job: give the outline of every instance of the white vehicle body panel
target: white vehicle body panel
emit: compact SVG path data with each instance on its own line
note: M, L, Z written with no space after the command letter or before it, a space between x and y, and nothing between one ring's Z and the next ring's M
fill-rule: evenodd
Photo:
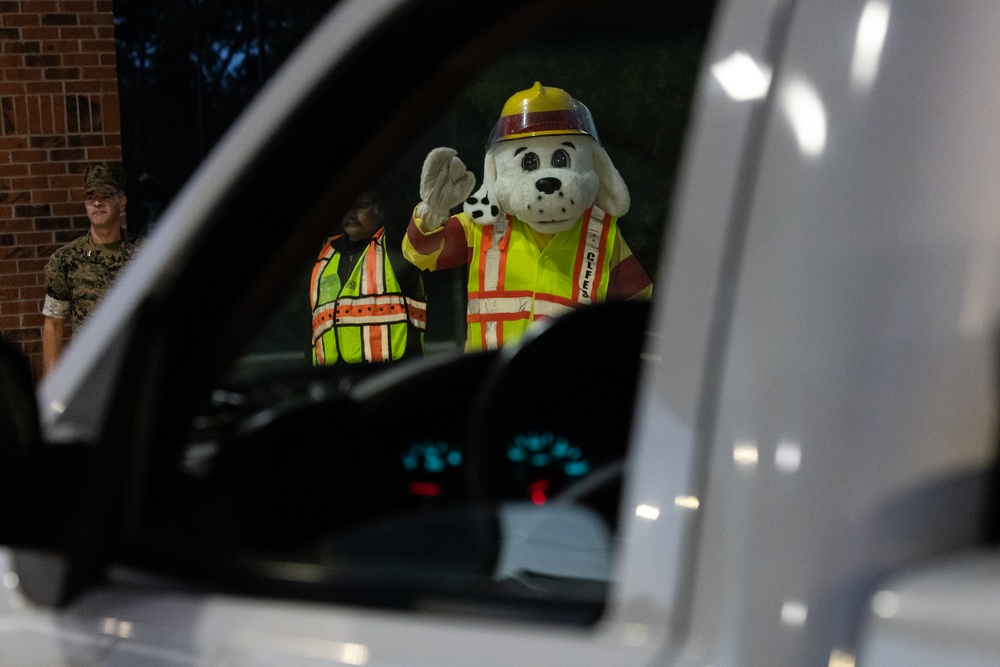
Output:
M991 34L1000 16L993 3L939 4L799 2L792 16L787 51L778 64L759 173L748 218L731 338L726 351L698 557L694 635L706 638L705 664L822 664L852 653L852 635L821 637L825 623L861 614L868 587L893 568L963 546L981 516L943 512L932 525L916 523L920 505L973 507L983 481L961 477L995 458L996 375L995 362L1000 227L996 223L1000 155L995 113L1000 52ZM865 9L882 4L890 14L873 80L852 83L852 64Z
M582 629L462 617L462 612L419 615L337 606L150 591L135 573L118 572L107 585L58 610L37 606L22 596L7 550L0 551L0 662L17 665L438 665L838 665L994 665L1000 652L1000 599L996 558L906 578L900 572L937 557L973 548L985 484L981 472L996 459L997 329L1000 313L1000 5L992 1L928 3L730 0L721 5L702 69L663 274L658 276L653 318L657 342L648 352L627 472L621 539L608 611L597 627ZM113 291L39 393L48 439L91 435L111 400L99 366L112 364L144 292L153 291L194 237L194 225L267 134L268 118L286 112L353 39L401 2L362 0L341 3L282 77L267 90L181 194L146 245L144 260L127 267L132 291ZM764 87L748 97L733 97L715 67L736 55L757 65ZM874 593L889 589L898 597L894 614L869 616Z
M861 652L867 665L878 667L921 667L946 664L958 667L984 667L1000 663L1000 604L1000 558L995 551L991 553L978 553L954 558L891 579L872 596L870 607L870 631L864 639Z

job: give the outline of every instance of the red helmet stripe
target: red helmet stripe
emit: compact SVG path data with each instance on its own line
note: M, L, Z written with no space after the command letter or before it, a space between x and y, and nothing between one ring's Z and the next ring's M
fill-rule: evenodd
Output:
M498 122L494 135L501 138L516 134L536 132L563 131L584 131L583 124L578 113L574 110L556 110L554 111L532 112L501 117Z

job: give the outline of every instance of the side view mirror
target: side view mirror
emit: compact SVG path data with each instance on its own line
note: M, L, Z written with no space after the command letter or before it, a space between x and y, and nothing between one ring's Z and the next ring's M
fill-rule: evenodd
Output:
M84 482L88 477L87 467L91 453L88 447L81 445L46 446L42 441L35 385L27 358L10 342L0 338L0 545L45 548L61 548L70 540L70 527Z
M4 339L0 339L0 476L11 469L14 464L35 449L40 442L39 417L32 375L27 359L14 345Z

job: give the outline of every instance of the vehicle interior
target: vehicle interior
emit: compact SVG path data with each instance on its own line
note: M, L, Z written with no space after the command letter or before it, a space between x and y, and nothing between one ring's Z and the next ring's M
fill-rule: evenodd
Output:
M605 3L511 3L474 28L461 19L460 3L446 3L441 12L404 12L361 41L344 62L324 72L321 84L290 116L220 201L183 268L143 304L126 358L86 490L81 491L79 530L69 548L64 600L119 571L152 573L174 584L235 593L396 608L475 609L481 614L519 612L561 622L592 623L599 617L610 580L607 565L540 568L539 552L552 561L584 561L583 552L612 552L635 389L641 381L649 302L609 302L578 310L538 326L518 344L487 353L463 353L466 278L461 268L427 274L428 316L424 358L372 366L312 368L307 354L308 310L303 280L325 238L336 232L338 216L366 187L377 185L391 213L385 232L398 243L415 202L421 162L431 147L449 144L479 174L485 139L506 97L538 80L562 87L591 106L604 145L629 185L634 205L619 226L655 285L668 232L672 188L712 5L690 1L663 7L624 1L611 16ZM512 564L504 545L524 515L511 507L532 508L555 548L528 534L529 567ZM402 60L383 45L419 33L449 35L449 47ZM609 100L603 86L626 71L625 97ZM499 52L484 47L523 25L531 26ZM560 533L589 536L560 550ZM348 131L330 131L331 109ZM343 90L365 91L346 104Z

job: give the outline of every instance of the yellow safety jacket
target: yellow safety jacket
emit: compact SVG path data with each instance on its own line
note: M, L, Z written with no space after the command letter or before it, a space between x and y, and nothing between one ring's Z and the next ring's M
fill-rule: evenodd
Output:
M407 352L422 351L424 330L426 326L426 303L418 277L416 294L406 295L400 286L385 248L383 228L376 233L351 272L346 284L341 284L338 269L342 256L333 246L340 236L330 237L324 246L313 270L310 287L310 300L312 312L312 348L314 365L327 365L341 361L350 363L387 361L401 359Z
M594 207L583 214L573 228L551 236L541 248L540 237L527 224L509 215L505 221L489 226L462 223L470 239L466 350L496 349L521 337L531 323L542 318L557 316L582 305L606 300L611 268L610 250L616 242L619 233L615 218Z

